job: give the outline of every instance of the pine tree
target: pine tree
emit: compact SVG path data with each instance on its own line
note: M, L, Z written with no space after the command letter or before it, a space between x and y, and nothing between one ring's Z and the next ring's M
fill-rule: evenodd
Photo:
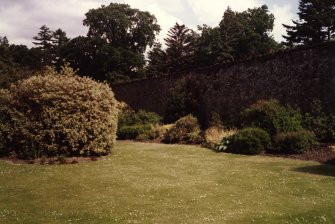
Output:
M282 24L287 30L287 35L283 36L286 40L288 45L300 44L307 45L316 44L324 42L329 41L335 37L335 0L300 0L299 5L299 19L293 22L293 26Z
M174 72L182 70L190 66L194 58L195 47L196 43L196 35L194 31L188 28L184 25L179 25L177 22L168 32L168 37L164 39L164 40L167 47L166 51L167 55L168 72Z
M41 61L42 65L51 65L52 63L52 52L53 44L52 44L54 40L53 39L53 32L45 25L43 25L40 29L40 31L37 36L33 37L34 41L35 40L37 41L32 43L38 46L38 47L42 52L42 56Z
M147 72L147 76L150 77L165 75L167 72L166 58L167 58L166 52L162 49L162 44L158 42L156 42L153 46L153 47L148 53L148 61Z
M65 32L60 28L53 32L52 48L53 47L52 52L53 64L57 67L55 68L59 69L64 65L63 54L64 48L69 41L70 39L67 37L66 32Z

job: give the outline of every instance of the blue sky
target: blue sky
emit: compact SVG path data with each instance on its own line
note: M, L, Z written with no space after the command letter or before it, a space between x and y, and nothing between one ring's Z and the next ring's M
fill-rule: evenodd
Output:
M0 36L8 36L10 43L21 44L32 46L32 37L36 35L42 25L46 25L53 30L60 28L67 32L69 37L75 37L79 35L86 35L87 29L81 24L86 12L90 9L100 7L102 4L107 5L112 1L100 0L19 0L1 0L0 9ZM191 28L196 29L197 25L205 24L216 27L219 23L225 10L229 6L235 11L241 11L267 4L270 10L276 16L275 26L273 34L276 40L281 41L281 35L286 33L281 24L290 24L292 19L297 19L298 0L116 0L112 2L125 3L131 5L131 7L150 12L155 15L162 30L158 38L161 42L166 35L169 28L173 26L176 22L182 23Z

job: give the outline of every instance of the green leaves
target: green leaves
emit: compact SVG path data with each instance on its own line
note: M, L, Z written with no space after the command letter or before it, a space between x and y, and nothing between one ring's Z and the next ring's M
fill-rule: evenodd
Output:
M292 45L296 44L301 45L307 45L316 44L324 42L329 41L335 37L335 2L332 0L299 0L299 20L293 21L294 25L293 26L282 24L287 30L287 35L283 36L286 40L288 45Z

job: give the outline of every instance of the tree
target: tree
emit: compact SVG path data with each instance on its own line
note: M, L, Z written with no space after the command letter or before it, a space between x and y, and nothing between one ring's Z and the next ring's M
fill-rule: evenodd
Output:
M232 54L232 50L227 43L223 41L220 31L219 27L212 28L206 25L201 26L203 27L198 26L198 30L201 31L200 36L197 41L197 45L195 55L196 58L195 61L197 65L206 66L215 64L228 62L233 60Z
M195 53L196 39L197 37L195 32L184 25L179 25L177 22L168 32L168 37L164 39L167 47L166 51L167 57L167 61L168 71L171 73L179 71L189 67L194 59Z
M156 42L153 46L153 47L148 53L147 57L148 57L147 76L148 77L152 77L159 76L167 74L167 66L166 64L167 56L166 52L162 49L162 44L158 42Z
M292 26L283 24L287 31L287 35L283 36L286 40L286 45L307 45L316 44L328 41L335 37L335 0L299 0L299 19L295 21L292 21L294 25Z
M122 80L138 78L143 75L143 71L145 64L144 54L147 47L154 45L155 36L159 33L160 28L155 17L149 13L130 8L130 6L126 4L111 3L109 6L102 6L97 9L92 9L87 13L84 21L84 25L90 27L86 38L82 38L73 42L85 47L81 52L76 51L77 55L81 54L80 57L85 59L92 66L93 72L88 74L98 73L95 75L98 79L107 80L111 82ZM81 64L81 66L86 68L88 64Z
M46 25L42 25L44 26L40 27L40 31L37 36L34 36L33 39L37 41L32 43L36 45L38 46L38 47L42 52L42 56L41 61L42 65L51 65L52 63L52 47L53 37L53 33Z
M276 42L271 35L273 29L274 23L274 15L268 12L268 7L264 5L258 8L249 9L240 13L232 11L229 7L225 12L223 18L220 23L220 30L222 37L223 42L227 44L232 48L234 53L233 55L236 60L262 56L273 52L278 50L279 46Z
M66 32L65 32L60 28L53 32L52 48L53 46L53 62L57 69L61 69L61 68L64 64L64 48L69 41L70 39L67 37Z
M128 4L122 4L112 3L108 6L103 5L97 9L91 9L86 15L86 19L83 21L85 26L89 26L88 37L99 37L105 40L114 47L120 47L131 50L137 53L143 54L145 52L147 45L151 46L154 42L156 34L160 32L160 27L157 23L156 17L148 12L144 12L137 9L132 9Z

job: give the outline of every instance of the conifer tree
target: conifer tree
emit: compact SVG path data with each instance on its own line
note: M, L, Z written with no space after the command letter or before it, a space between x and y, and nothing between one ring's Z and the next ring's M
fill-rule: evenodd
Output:
M184 25L179 25L177 22L168 32L168 37L164 39L165 43L167 47L166 51L167 55L167 60L168 68L169 72L174 72L182 70L188 67L192 62L194 58L195 47L196 43L196 35L194 31L188 28Z
M307 45L316 44L324 42L329 41L335 37L335 0L300 0L299 3L299 13L298 11L299 19L293 22L293 26L282 24L287 30L287 35L283 36L286 40L288 45L295 45L293 44L302 45Z
M40 29L40 31L37 36L33 37L34 41L35 39L36 41L32 43L38 46L38 47L42 52L42 56L41 61L42 65L50 65L52 62L52 50L53 44L52 44L54 40L53 39L53 32L45 25L43 25Z

